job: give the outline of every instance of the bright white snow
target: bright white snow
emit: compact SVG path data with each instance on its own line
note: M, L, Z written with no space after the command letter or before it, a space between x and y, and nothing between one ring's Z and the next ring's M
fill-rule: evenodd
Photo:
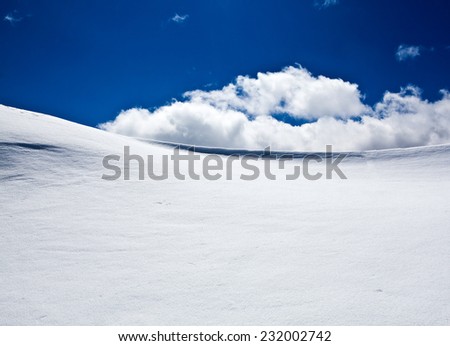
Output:
M129 145L133 153L160 155L173 153L168 147L145 143L41 114L0 106L0 325L218 325L449 325L450 319L450 145L367 152L359 158L349 158L342 167L349 180L292 181L259 179L251 182L238 180L200 181L170 179L166 181L103 181L103 155L123 152L123 145Z

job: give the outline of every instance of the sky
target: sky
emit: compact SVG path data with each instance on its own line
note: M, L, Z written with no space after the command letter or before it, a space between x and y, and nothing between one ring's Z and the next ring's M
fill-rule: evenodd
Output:
M429 120L433 128L444 121L441 103L446 103L447 96L439 91L450 89L450 23L448 19L450 4L446 1L299 0L267 1L262 0L146 1L6 1L0 3L0 46L0 104L46 113L91 126L97 126L115 132L167 140L191 140L193 144L249 146L263 145L263 140L281 142L272 138L259 140L237 139L229 142L229 133L220 134L225 142L204 139L205 131L226 126L223 111L238 111L246 117L239 126L262 134L272 123L261 129L253 121L277 120L276 127L291 130L286 124L299 130L301 124L320 120L327 121L347 119L360 122L362 117L380 118L387 101L398 96L430 114L440 113L439 118ZM395 138L385 145L372 142L341 147L359 149L437 143L448 140L441 127L437 133L418 134L430 138L409 142ZM202 130L196 127L206 120L187 121L182 129L164 129L160 122L185 121L173 113L179 107L184 114L197 111L200 104L208 120L217 122ZM303 136L299 148L312 148L333 137L325 137L311 146L304 144L312 134L295 134ZM266 90L263 85L265 76L282 79L270 85L278 86L276 90ZM137 112L146 119L147 132L138 130L143 126L131 113ZM234 86L234 100L230 100L225 87ZM223 112L217 120L206 107ZM276 106L266 104L277 94ZM282 147L294 149L295 145L277 143ZM335 101L321 108L317 105L331 100ZM262 89L266 92L264 100L259 98ZM156 124L155 111L162 120ZM292 105L304 99L303 106ZM327 89L331 94L316 92ZM248 96L243 106L242 95ZM285 129L278 134L283 137ZM301 93L308 88L311 92Z

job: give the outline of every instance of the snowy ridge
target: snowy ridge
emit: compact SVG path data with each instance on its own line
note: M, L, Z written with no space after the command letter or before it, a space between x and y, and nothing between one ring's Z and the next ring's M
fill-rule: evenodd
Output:
M399 158L403 158L406 156L426 156L435 153L444 153L450 150L450 144L443 144L439 145L433 145L421 147L401 148L392 149L372 150L357 152L333 152L333 155L342 153L346 154L348 158L378 158L382 157ZM252 155L262 157L267 156L265 151L260 149L253 149L227 148L200 146L194 146L187 144L169 142L163 141L143 139L144 138L132 137L138 140L152 144L167 146L173 148L179 148L182 150L194 150L199 153L225 155ZM325 152L311 152L283 151L271 150L270 152L273 156L278 158L282 157L303 158L309 155L317 155L323 157L327 156Z
M102 156L122 152L126 144L134 153L159 155L172 153L172 149L160 143L148 143L98 130L46 115L0 106L0 324L5 325L311 325L448 325L450 321L450 205L450 145L363 152L349 158L343 165L348 180L257 180L181 181L171 178L165 181L102 181Z

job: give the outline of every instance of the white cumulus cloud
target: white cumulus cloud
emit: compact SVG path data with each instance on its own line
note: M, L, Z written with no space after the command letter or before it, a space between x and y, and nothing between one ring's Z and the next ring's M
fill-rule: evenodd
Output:
M4 21L6 21L13 25L18 22L20 22L23 18L16 15L16 11L12 12L14 13L10 13L4 16Z
M240 111L251 117L284 113L299 119L315 119L326 116L349 117L361 114L365 110L365 106L361 103L361 96L357 85L338 79L332 79L322 76L314 77L306 69L299 67L288 67L279 72L258 73L256 78L251 78L247 76L239 76L234 83L229 84L220 90L208 91L197 90L185 93L185 97L192 103L207 104L221 110L231 109Z
M186 14L184 15L175 14L171 19L173 22L180 23L182 23L188 19L189 15Z
M407 59L411 59L415 58L420 55L421 48L418 46L416 46L400 45L397 50L396 55L397 60L402 61L406 60Z
M312 75L302 67L289 67L279 72L259 73L256 78L240 76L232 83L219 90L207 91L196 90L185 93L185 100L177 101L152 111L136 108L122 111L115 120L99 125L105 130L130 136L186 144L217 147L262 149L269 145L276 150L322 151L327 144L332 144L335 150L348 151L417 146L450 142L450 95L444 90L440 100L432 102L423 99L418 88L411 86L403 89L398 93L386 92L382 100L372 107L364 104L357 85L342 80ZM275 119L278 114L287 114L295 118L309 121L298 127Z

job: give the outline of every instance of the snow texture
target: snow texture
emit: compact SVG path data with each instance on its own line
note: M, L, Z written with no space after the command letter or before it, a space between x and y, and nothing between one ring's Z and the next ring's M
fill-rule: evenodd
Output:
M450 145L364 152L347 159L341 167L349 179L273 181L263 178L250 182L237 179L241 171L235 170L233 180L201 181L169 179L165 181L101 180L103 155L123 152L124 145L129 145L133 153L160 155L173 153L169 147L140 141L41 114L0 106L0 325L450 325Z

